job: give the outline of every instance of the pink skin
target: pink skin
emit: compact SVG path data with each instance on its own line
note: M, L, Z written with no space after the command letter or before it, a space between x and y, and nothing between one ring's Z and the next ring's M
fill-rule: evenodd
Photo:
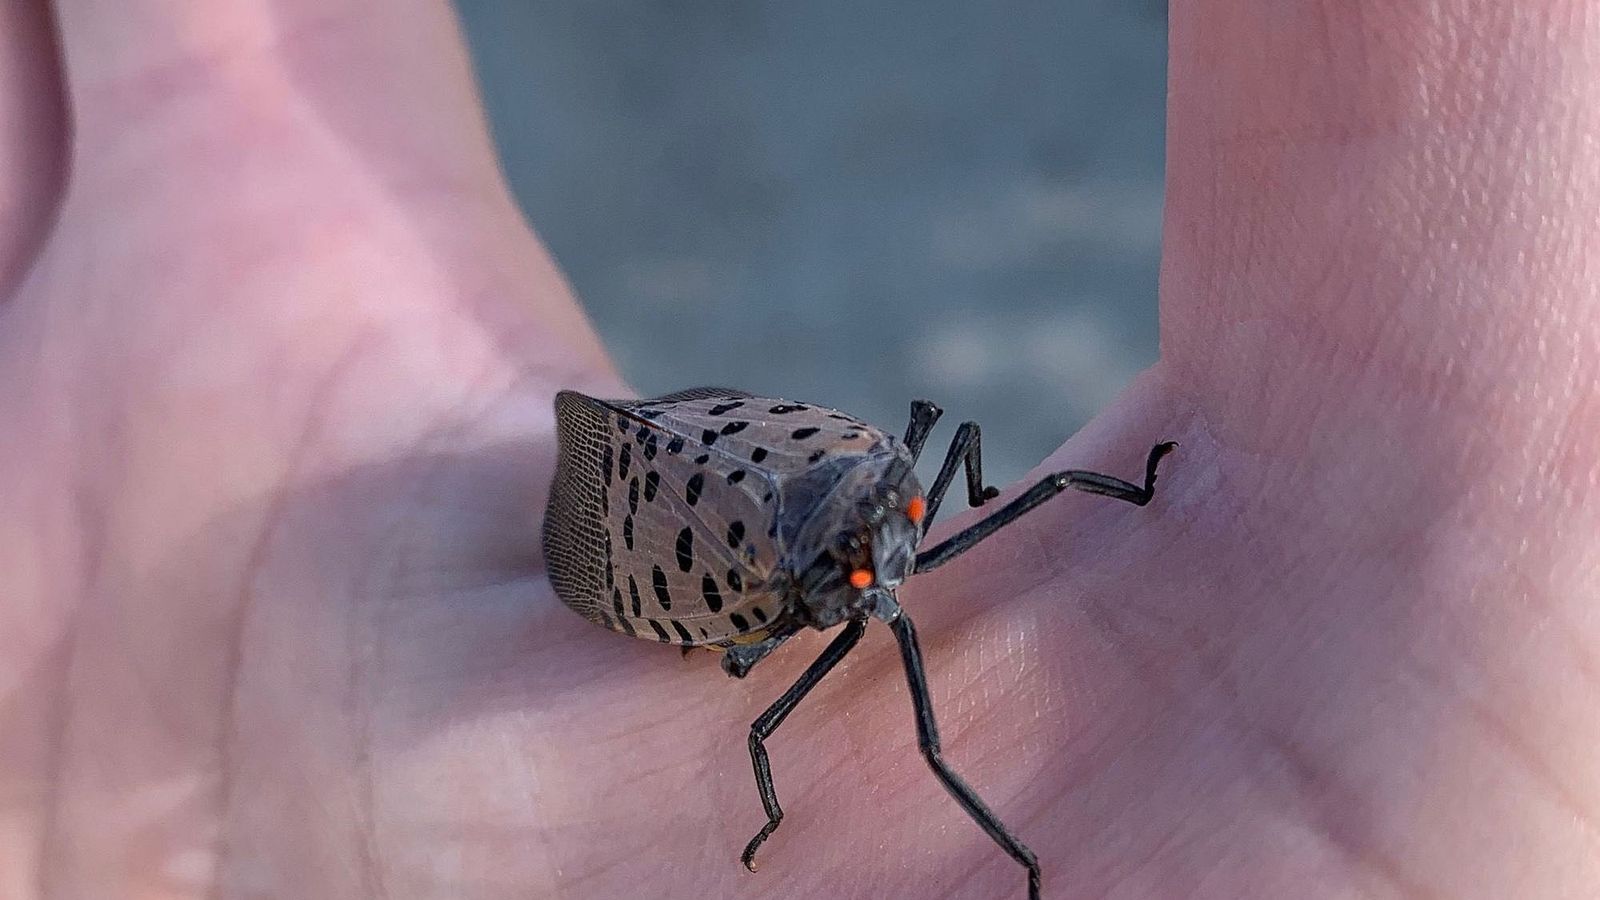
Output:
M506 197L485 138L459 39L440 0L57 0L61 77L43 0L0 0L0 876L4 897L1023 897L1023 875L945 797L914 753L910 709L888 634L878 626L770 744L787 819L749 875L736 854L763 821L743 745L747 724L807 664L826 638L799 638L738 683L713 662L601 632L556 604L540 573L536 518L549 476L552 390L620 391L622 385L559 275ZM1578 0L1297 3L1187 0L1174 8L1162 362L1050 461L1134 476L1152 440L1181 440L1147 509L1074 494L902 593L920 628L949 757L1041 857L1047 897L1580 897L1600 883L1600 317L1594 267L1600 229L1600 20Z

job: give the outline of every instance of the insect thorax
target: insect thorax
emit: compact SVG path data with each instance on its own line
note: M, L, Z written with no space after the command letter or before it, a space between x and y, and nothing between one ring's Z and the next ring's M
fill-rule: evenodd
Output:
M910 574L921 532L905 513L908 502L922 493L906 448L894 441L872 454L823 459L815 468L785 483L778 529L794 587L794 614L811 627L825 629L853 617L876 614L874 595L885 589L891 592ZM869 572L871 580L865 587L851 583L852 573Z

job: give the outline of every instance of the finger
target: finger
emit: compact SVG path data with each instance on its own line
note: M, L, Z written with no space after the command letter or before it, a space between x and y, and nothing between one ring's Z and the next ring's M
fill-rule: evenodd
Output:
M64 173L64 113L49 9L46 0L0 0L0 303L9 294L46 231Z
M1449 0L1424 7L1373 3L1307 4L1190 2L1172 8L1168 191L1162 332L1173 382L1280 426L1271 434L1246 425L1226 437L1264 449L1278 436L1311 434L1307 417L1327 412L1306 398L1338 393L1341 407L1382 411L1413 404L1460 415L1411 417L1429 425L1419 440L1458 439L1486 415L1508 415L1493 429L1502 441L1513 431L1542 443L1549 432L1507 427L1539 416L1559 427L1540 402L1513 402L1531 367L1594 373L1581 349L1598 341L1587 250L1599 236L1600 60L1593 52L1600 24L1577 0L1502 4Z
M1563 739L1594 730L1592 707L1555 700L1586 677L1565 648L1595 646L1584 610L1592 516L1597 328L1587 261L1596 236L1597 23L1584 4L1562 0L1524 3L1189 3L1172 6L1169 177L1162 317L1166 382L1196 406L1203 426L1180 436L1204 469L1183 469L1210 497L1176 543L1193 556L1168 570L1208 571L1189 586L1147 572L1171 622L1172 647L1189 642L1197 667L1250 675L1229 685L1223 704L1246 715L1266 756L1289 761L1299 786L1315 785L1318 827L1339 853L1391 881L1378 892L1536 896L1594 880L1590 835L1572 827L1571 803L1592 803L1594 780ZM1521 857L1573 863L1526 870L1477 841L1468 823L1500 815L1515 818L1517 833L1541 836ZM1445 815L1422 814L1408 796L1471 797Z
M355 153L372 156L381 165L427 168L429 175L493 180L495 168L465 49L448 3L440 0L56 0L77 147L75 168L95 164L97 154L120 143L135 143L151 129L234 129L248 134L252 117L287 116L319 129Z

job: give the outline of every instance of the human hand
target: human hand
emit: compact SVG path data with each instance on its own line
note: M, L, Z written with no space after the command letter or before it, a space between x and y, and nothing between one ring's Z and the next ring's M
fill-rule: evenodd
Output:
M500 182L447 8L435 0L318 4L280 0L57 0L64 78L57 78L43 0L9 0L0 14L0 422L0 895L361 897L1023 896L1023 875L946 798L916 756L910 710L889 638L878 628L768 744L788 817L751 876L736 855L763 820L743 746L748 725L827 640L800 637L737 683L713 663L599 631L559 605L538 567L538 521L553 459L550 395L560 386L610 394L624 388ZM1180 440L1149 508L1064 496L902 594L919 624L948 757L1042 859L1046 896L1585 896L1600 879L1591 815L1600 797L1594 688L1600 331L1588 258L1597 225L1595 37L1570 3L1488 5L1455 0L1421 12L1186 3L1175 6L1162 362L1050 462L1131 476L1150 441Z

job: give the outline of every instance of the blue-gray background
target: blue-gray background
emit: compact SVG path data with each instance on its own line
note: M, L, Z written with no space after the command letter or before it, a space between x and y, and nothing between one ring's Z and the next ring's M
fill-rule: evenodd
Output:
M1021 476L1155 358L1157 260L1161 212L1166 23L1161 0L849 2L845 0L458 0L504 163L517 196L570 279L632 385L650 394L706 383L833 405L898 431L914 395L939 401L950 421L973 417L984 424L986 469L999 484Z

